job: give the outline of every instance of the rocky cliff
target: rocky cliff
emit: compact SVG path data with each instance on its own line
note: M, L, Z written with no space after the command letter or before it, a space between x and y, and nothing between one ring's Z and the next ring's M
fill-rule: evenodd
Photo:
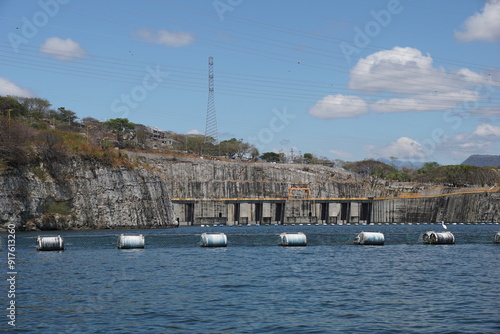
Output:
M285 200L290 194L290 189L299 188L291 196L306 201L310 198L336 203L327 210L323 204L301 202L305 207L303 215L320 210L322 204L326 211L317 215L342 216L342 211L335 206L354 198L374 198L371 222L431 222L443 220L461 222L500 222L500 196L496 187L474 194L444 195L459 190L440 186L384 181L364 177L339 169L315 165L228 162L127 152L134 168L114 167L93 161L73 158L61 163L56 163L24 166L0 175L0 228L5 229L9 223L14 223L19 230L134 228L147 228L177 226L176 218L194 220L198 217L228 217L233 214L234 203L240 199L242 204L237 215L243 217L245 210L259 216L277 216L283 209L278 202L274 203L273 211L265 205L261 208L255 202L267 200ZM363 216L354 206L348 214ZM174 217L174 207L170 199L176 203L178 217ZM288 210L293 210L292 204L283 206ZM290 217L302 214L295 212ZM288 211L282 214L287 217Z
M198 159L176 158L151 154L128 153L131 158L149 166L155 170L167 184L172 198L209 199L260 198L287 198L289 188L293 186L301 186L309 188L311 198L339 197L360 197L371 196L372 190L369 180L358 175L344 170L317 165L231 162Z
M166 185L159 176L142 168L130 169L122 167L112 167L97 163L74 158L63 165L49 165L25 166L19 169L12 169L6 174L0 176L0 227L4 228L10 223L14 223L19 230L34 230L93 228L142 228L167 227L174 223L173 212Z

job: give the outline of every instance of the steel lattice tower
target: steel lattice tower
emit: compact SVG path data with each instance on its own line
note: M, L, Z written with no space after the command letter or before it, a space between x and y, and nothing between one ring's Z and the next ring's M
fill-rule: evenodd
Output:
M208 66L209 72L209 89L207 109L206 119L205 138L206 142L208 137L212 137L217 144L218 140L218 134L216 114L215 106L214 91L214 74L213 57L209 57L208 63L209 67Z

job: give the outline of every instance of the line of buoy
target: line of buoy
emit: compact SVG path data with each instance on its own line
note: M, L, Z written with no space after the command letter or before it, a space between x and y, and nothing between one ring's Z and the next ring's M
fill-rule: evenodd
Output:
M64 239L59 235L57 236L38 236L36 242L36 247L38 251L59 251L64 250ZM427 231L422 235L421 240L424 244L455 244L455 236L449 231L436 232L434 231ZM139 235L126 235L122 234L118 236L117 247L121 249L145 248L145 236L141 234ZM203 247L226 247L228 243L228 239L225 233L203 233L200 237L200 245ZM385 241L385 237L383 233L377 232L363 232L358 233L353 242L358 245L384 245ZM281 233L279 236L278 245L283 246L307 246L307 237L303 232L297 233ZM493 243L500 243L500 232L495 232L493 239ZM267 234L256 234L262 236ZM189 234L184 234L180 236L185 236Z

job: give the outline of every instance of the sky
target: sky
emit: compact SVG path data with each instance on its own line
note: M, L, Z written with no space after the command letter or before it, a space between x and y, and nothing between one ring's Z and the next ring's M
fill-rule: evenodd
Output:
M316 156L349 161L387 158L418 162L435 161L441 164L459 164L472 154L500 154L500 0L356 0L301 0L37 0L1 0L0 5L0 94L43 98L49 100L55 108L64 107L77 113L80 118L91 117L101 120L126 117L132 122L185 134L204 134L206 127L209 57L213 57L215 106L219 141L236 137L255 145L261 153L271 151L294 155L312 153Z

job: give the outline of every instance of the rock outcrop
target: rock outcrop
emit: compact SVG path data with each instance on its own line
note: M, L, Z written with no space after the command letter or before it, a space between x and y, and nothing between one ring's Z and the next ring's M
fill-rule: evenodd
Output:
M112 167L75 158L63 165L40 166L26 166L21 169L11 170L7 175L0 175L0 227L4 228L10 223L14 223L19 230L83 229L168 227L174 224L173 212L166 185L156 174L140 168L132 169L121 167Z

